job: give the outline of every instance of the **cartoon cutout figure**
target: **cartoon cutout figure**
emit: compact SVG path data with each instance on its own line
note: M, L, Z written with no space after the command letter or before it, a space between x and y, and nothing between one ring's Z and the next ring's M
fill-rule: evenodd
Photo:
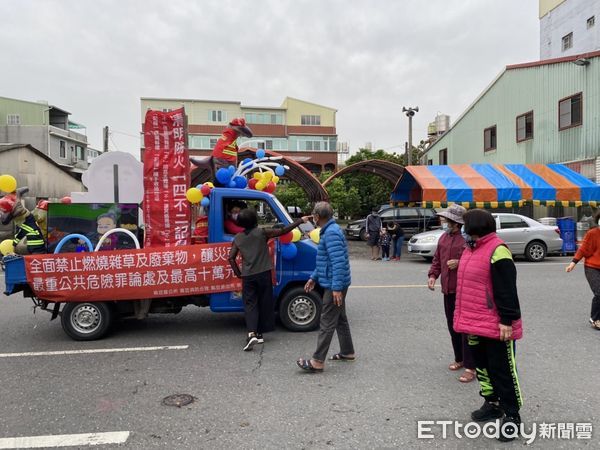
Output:
M98 216L97 219L97 226L98 240L105 234L109 231L113 229L117 228L117 220L114 214L110 213L106 213ZM115 233L106 238L103 242L101 247L98 251L116 250L118 246L118 237Z

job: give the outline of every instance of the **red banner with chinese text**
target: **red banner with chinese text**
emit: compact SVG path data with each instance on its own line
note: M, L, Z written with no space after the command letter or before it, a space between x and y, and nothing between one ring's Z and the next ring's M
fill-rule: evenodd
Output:
M184 246L168 249L151 248L136 250L126 250L39 255L29 255L24 257L28 284L33 290L35 295L41 299L58 302L77 301L128 300L206 294L241 290L241 280L236 278L228 262L231 243L220 243Z
M144 202L143 206L145 227L145 240L144 247L171 247L191 244L191 231L190 226L191 214L190 205L186 198L186 193L190 185L190 164L186 145L185 118L184 107L168 112L148 110L145 117L144 130Z

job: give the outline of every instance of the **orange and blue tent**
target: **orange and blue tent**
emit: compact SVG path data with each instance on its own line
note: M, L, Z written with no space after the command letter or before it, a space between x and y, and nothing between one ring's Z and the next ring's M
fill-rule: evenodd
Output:
M597 206L600 202L600 186L582 175L561 164L460 164L456 165L407 166L392 192L391 203L397 205L412 205L419 204L425 207L445 207L449 204L456 203L468 207L492 208L499 207L514 207L529 203L536 205L546 205L579 206L586 205Z

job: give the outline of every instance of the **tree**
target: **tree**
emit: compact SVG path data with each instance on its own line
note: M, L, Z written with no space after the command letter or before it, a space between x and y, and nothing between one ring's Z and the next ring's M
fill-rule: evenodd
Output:
M338 214L339 218L355 216L360 213L360 196L358 190L354 187L348 187L342 178L334 178L326 187L332 207ZM319 177L321 182L323 182L333 174L330 172L324 172Z
M295 206L300 207L302 211L308 211L310 208L310 204L306 192L295 182L290 180L283 184L278 185L276 192L276 196L284 206Z

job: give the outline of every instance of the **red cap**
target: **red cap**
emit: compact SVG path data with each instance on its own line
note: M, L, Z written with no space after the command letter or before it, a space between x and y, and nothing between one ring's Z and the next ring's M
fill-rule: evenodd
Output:
M239 133L247 137L252 137L252 131L246 126L246 122L244 118L234 118L228 125Z

